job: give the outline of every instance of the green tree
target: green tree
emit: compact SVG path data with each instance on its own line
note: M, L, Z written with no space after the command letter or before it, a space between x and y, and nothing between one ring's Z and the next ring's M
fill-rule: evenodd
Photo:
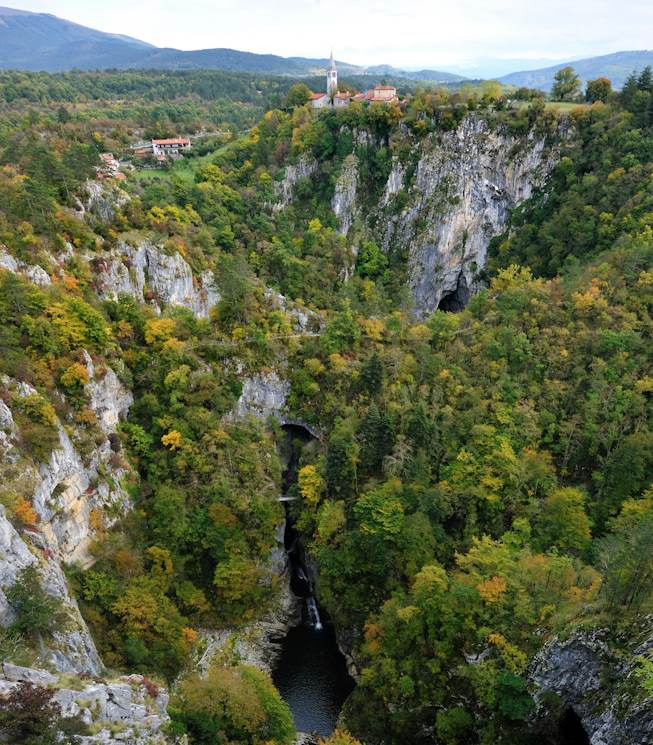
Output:
M241 665L237 667L212 666L205 678L195 674L182 680L171 708L171 716L178 732L188 732L196 745L215 745L222 742L228 742L237 745L257 745L266 741L278 745L292 745L295 733L292 715L268 676L254 668Z
M31 564L26 567L17 575L16 580L6 591L7 600L17 616L11 627L16 631L29 635L34 635L46 632L52 629L57 620L61 607L61 601L48 593L43 589L40 576L35 566Z
M293 108L305 105L309 100L311 92L307 85L302 83L297 83L290 88L286 97L285 104L286 108Z
M554 78L555 82L551 90L551 96L554 100L563 101L568 101L576 99L580 93L581 81L579 77L571 66L566 66L555 73Z
M555 546L562 552L581 553L588 547L591 537L590 521L585 509L586 495L578 489L567 487L556 490L545 499L542 507L542 511L536 526L536 531L543 549L548 550Z
M588 102L593 103L598 102L607 103L608 100L612 93L612 83L607 77L600 77L587 83L585 97Z

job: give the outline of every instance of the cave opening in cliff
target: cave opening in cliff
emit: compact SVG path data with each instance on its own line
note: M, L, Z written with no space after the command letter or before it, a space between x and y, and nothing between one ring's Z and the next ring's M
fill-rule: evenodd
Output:
M559 741L560 745L590 745L590 740L588 735L584 728L580 718L573 708L568 707L564 712L561 718L559 728Z
M470 292L465 277L460 277L455 289L449 292L443 294L438 305L438 310L446 312L459 312L463 310L469 300Z

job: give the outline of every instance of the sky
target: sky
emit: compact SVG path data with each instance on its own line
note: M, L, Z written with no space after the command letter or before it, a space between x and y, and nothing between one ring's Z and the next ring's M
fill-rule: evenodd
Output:
M287 56L326 57L332 48L337 59L364 65L384 63L406 68L462 69L495 64L497 60L533 61L532 67L541 67L543 62L575 59L622 50L653 48L653 0L101 0L3 0L7 5L37 12L46 12L104 31L127 34L159 46L170 46L185 50L220 47Z

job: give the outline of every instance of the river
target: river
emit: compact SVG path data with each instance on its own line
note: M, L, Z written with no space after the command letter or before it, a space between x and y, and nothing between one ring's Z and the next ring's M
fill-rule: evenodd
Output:
M282 643L282 652L273 673L273 681L291 710L297 731L327 736L334 731L342 705L353 689L355 683L348 674L346 660L338 648L335 632L323 610L319 608L313 593L313 583L300 536L295 529L290 501L285 503L287 521L285 535L285 546L289 560L292 592L303 602L302 624L289 630ZM284 496L292 495L297 476L297 466L302 445L312 440L311 435L299 426L288 427L288 466L284 478Z

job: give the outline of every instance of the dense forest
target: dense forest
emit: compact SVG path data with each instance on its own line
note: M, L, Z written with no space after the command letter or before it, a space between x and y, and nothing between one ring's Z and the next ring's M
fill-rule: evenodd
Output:
M304 104L306 91L286 80L224 73L0 73L0 248L17 262L44 267L51 280L37 284L19 272L0 269L0 395L20 431L19 448L37 462L48 462L61 422L81 455L92 452L102 434L90 405L84 349L97 367L111 368L134 397L128 416L110 436L112 467L120 470L133 508L120 515L95 515L92 561L67 565L66 576L105 665L112 670L146 674L171 688L171 737L188 733L191 743L293 743L294 728L289 711L266 674L238 661L214 665L204 677L190 665L204 629L238 628L261 618L273 604L281 580L267 564L282 519L281 422L232 415L248 377L273 369L288 378L288 410L322 435L302 449L290 512L315 567L316 593L355 665L358 679L329 744L554 742L563 701L539 699L529 674L533 658L549 640L593 629L609 629L610 642L627 657L653 607L653 87L650 68L615 93L604 85L588 103L556 106L530 90L507 94L496 83L456 90L417 88L404 106L356 105L315 115ZM410 208L419 148L441 142L472 117L503 137L539 139L558 156L546 183L510 214L505 234L493 238L477 289L463 310L416 319L407 287L407 253L380 245L377 208L394 167L402 165L405 182L384 208L397 218ZM183 258L196 277L210 269L220 299L205 317L157 300L155 288L145 285L142 298L102 296L101 283L109 258L123 243L157 245L165 255ZM102 151L129 160L134 139L202 134L190 155L156 170L137 162L118 185L104 182L110 209L79 209L87 180L94 180ZM18 618L0 637L4 658L31 665L39 641L57 632L61 611L32 579L7 591ZM38 531L41 518L6 460L0 501L19 532ZM360 216L348 232L341 231L332 204L340 173L356 159ZM632 657L633 673L617 683L620 695L644 706L653 690L653 660L648 652ZM316 167L293 184L291 199L278 203L289 170L309 161Z

